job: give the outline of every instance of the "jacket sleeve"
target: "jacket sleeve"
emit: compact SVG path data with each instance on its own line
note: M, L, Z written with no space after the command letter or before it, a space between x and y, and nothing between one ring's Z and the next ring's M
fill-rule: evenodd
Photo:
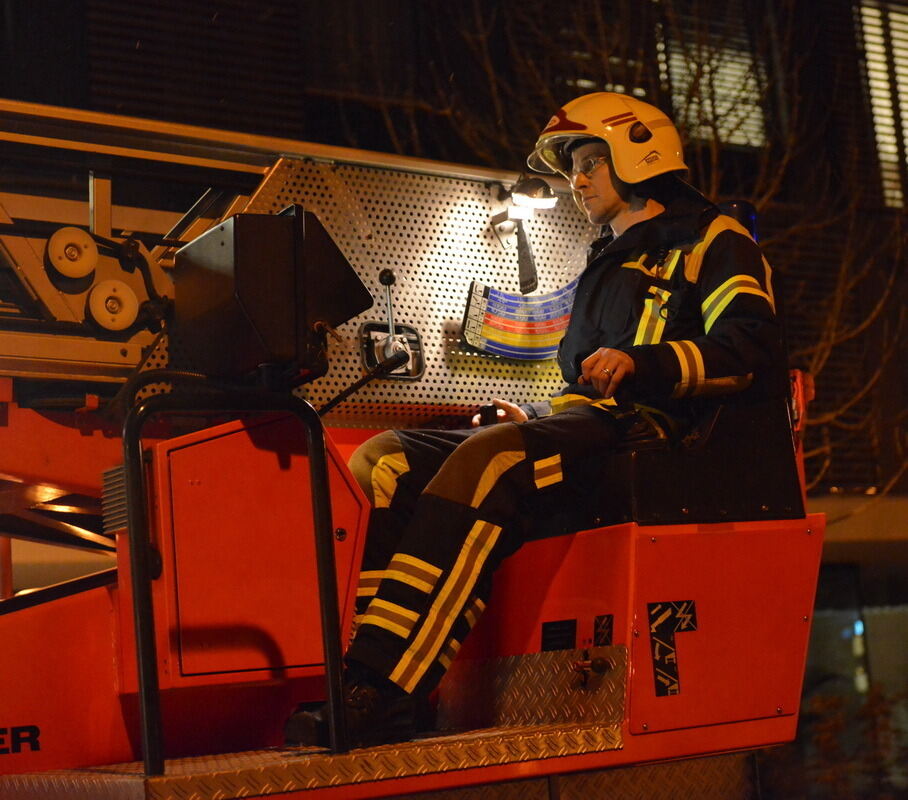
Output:
M784 368L785 360L780 323L776 315L770 268L758 246L742 228L725 217L722 230L712 237L707 232L704 247L689 254L684 270L684 279L699 304L702 325L700 333L688 339L627 347L626 351L635 361L633 395L640 398L680 398L737 392L750 387L756 376Z
M520 404L520 408L526 413L529 419L534 419L552 415L552 404L548 401L540 401L536 402Z

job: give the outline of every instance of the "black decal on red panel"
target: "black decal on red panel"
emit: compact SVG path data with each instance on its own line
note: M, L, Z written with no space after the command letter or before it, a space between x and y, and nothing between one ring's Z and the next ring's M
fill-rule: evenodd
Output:
M559 650L576 649L576 635L577 623L576 619L542 622L542 634L541 651L545 652Z
M656 696L676 695L680 693L680 677L676 651L675 634L697 630L696 609L694 601L666 601L648 604L650 638Z
M596 616L594 622L594 633L593 642L594 646L611 646L613 639L614 619L612 613Z

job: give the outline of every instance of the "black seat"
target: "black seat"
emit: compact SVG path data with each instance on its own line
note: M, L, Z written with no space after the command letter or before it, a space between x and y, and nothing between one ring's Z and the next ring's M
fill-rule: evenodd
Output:
M578 480L572 503L562 503L559 508L545 508L545 499L533 504L525 526L527 540L631 521L647 525L803 518L805 512L787 398L777 398L749 403L730 403L716 407L681 440L634 444L588 465L588 473Z
M747 404L724 404L681 441L668 443L662 448L638 448L612 455L605 471L607 480L597 504L598 517L611 521L635 521L641 524L664 524L802 518L805 512L787 400L778 398Z

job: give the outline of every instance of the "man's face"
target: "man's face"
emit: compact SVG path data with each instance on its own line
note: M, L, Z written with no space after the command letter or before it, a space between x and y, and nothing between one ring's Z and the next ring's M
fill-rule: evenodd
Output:
M592 224L599 225L609 224L620 213L629 208L629 203L618 191L609 158L609 150L606 142L591 142L580 146L572 151L572 165L571 184Z

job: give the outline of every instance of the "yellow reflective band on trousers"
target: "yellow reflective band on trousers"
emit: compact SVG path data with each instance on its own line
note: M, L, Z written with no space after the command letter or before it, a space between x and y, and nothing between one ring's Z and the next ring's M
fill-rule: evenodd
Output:
M384 575L384 571L379 570L361 571L357 589L357 597L370 597L375 595L379 585Z
M442 666L446 670L450 668L452 662L461 646L460 642L452 638L448 642L438 657L438 661Z
M470 629L472 629L475 625L485 608L485 604L480 597L475 597L472 603L468 606L464 612L464 616Z
M387 569L384 573L384 578L397 581L411 586L427 594L431 593L438 578L443 573L441 569L425 561L403 553L397 553L392 559Z
M401 606L376 597L371 602L361 620L360 625L370 624L380 627L405 639L409 636L419 617L417 613Z
M686 340L668 341L678 359L681 371L681 378L672 393L672 397L677 398L686 396L694 393L696 389L705 379L705 369L701 353L693 342Z
M403 451L386 454L379 459L372 471L371 482L373 488L374 508L387 508L390 504L396 490L397 482L401 476L411 470Z
M525 452L521 450L499 452L491 459L481 475L470 503L472 508L478 508L481 503L492 489L500 476L513 466L525 459Z
M557 454L534 462L534 480L536 488L540 489L559 482L563 479L561 455Z
M451 571L432 604L414 639L388 678L408 692L412 692L427 670L435 660L448 637L452 626L472 593L477 579L501 532L501 527L478 519L473 526Z
M707 334L711 328L731 301L740 294L749 294L759 296L765 299L772 309L773 305L772 300L754 277L747 275L737 275L725 281L705 299L701 306L704 322L704 329Z
M442 649L438 657L438 661L446 671L449 668L454 658L461 647L462 643L455 638L451 637ZM464 618L468 624L468 628L472 630L485 608L485 604L480 597L474 597L463 613Z

